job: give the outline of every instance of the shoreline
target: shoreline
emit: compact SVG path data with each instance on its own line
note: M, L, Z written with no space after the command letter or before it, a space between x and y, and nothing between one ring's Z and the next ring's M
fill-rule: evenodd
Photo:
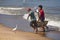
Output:
M40 35L29 32L24 32L19 30L13 31L11 30L13 29L5 26L6 25L0 24L0 33L1 37L0 35L0 40L53 40L51 39L46 37L40 36Z

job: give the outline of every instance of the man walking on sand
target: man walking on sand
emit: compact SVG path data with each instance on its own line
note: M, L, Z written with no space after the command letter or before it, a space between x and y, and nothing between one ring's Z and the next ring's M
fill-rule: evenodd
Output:
M27 19L28 19L30 15L31 22L30 20L30 26L33 28L35 33L39 32L38 31L37 26L36 18L34 12L30 9L32 8L28 8L28 11L29 15Z
M40 5L38 7L38 13L39 19L43 24L45 19L44 9L43 11L43 7L44 6ZM45 32L45 29L42 23L43 32L44 30Z

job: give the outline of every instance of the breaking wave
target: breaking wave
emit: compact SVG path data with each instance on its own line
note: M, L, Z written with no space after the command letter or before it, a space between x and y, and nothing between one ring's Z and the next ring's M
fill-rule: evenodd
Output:
M23 8L19 8L7 7L0 7L0 14L11 15L20 15L21 13L20 9L21 10L25 8L21 7Z

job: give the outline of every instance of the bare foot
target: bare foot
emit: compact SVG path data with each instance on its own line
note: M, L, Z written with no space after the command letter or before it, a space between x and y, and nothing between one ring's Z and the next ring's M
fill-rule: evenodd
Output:
M37 34L38 33L38 29L35 29L34 32L35 33Z

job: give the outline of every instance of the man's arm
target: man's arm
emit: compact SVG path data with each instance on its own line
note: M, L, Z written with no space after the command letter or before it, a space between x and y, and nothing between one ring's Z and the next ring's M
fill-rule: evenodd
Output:
M28 19L30 15L30 13L27 18Z
M38 22L40 19L40 15L38 11Z

